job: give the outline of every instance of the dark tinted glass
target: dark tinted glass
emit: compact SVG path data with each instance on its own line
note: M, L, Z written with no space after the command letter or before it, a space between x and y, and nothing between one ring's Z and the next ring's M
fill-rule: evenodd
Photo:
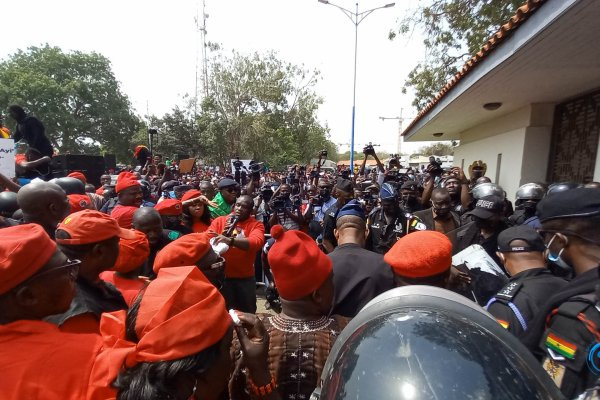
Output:
M424 310L401 311L373 319L356 331L343 346L322 391L322 399L403 399L478 399L548 399L552 398L527 365L507 346L482 327L463 317L436 311Z

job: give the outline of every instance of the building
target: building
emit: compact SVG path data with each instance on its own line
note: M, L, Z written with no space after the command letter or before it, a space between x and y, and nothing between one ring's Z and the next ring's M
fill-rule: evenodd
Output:
M473 161L481 160L488 165L486 175L505 189L509 197L513 198L518 186L528 182L553 182L564 181L587 182L600 179L600 151L598 151L600 127L600 45L597 41L600 37L600 0L528 0L517 12L447 84L434 100L421 111L403 133L406 141L445 140L460 140L460 145L454 149L454 163L466 171Z

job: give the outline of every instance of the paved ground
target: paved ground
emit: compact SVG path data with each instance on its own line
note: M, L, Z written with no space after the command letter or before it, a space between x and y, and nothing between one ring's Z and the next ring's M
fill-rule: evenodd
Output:
M276 314L273 310L265 308L266 299L264 294L264 290L263 287L259 287L258 289L257 287L257 313L263 313Z

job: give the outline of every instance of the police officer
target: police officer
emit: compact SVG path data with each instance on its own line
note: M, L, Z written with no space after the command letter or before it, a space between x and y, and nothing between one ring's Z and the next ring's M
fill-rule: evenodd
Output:
M396 242L400 238L410 232L417 230L426 230L426 227L418 218L411 214L402 212L398 200L398 193L391 183L387 182L382 185L380 192L381 205L373 210L369 216L367 221L367 225L369 229L369 235L367 239L367 249L383 254L387 253Z
M545 189L540 184L534 183L528 183L520 186L516 193L515 212L509 218L509 222L513 225L528 225L534 228L540 228L539 220L535 215L537 203L544 197Z
M560 291L550 298L532 324L531 328L522 340L542 362L544 368L567 398L575 398L586 389L594 385L599 373L598 341L600 343L600 315L599 300L596 290L599 283L600 244L600 189L584 188L577 188L546 196L538 205L537 211L542 227L541 233L546 244L546 256L548 260L567 268L572 268L575 278Z
M328 208L323 219L323 246L328 254L333 251L337 245L337 241L335 237L334 232L336 225L336 220L339 210L353 197L353 190L352 183L349 179L339 178L335 187L335 196L337 200L332 206Z
M566 286L568 282L553 275L545 266L544 253L545 248L542 238L533 228L523 225L509 228L501 232L498 237L498 250L497 254L506 271L511 277L508 283L494 296L489 301L486 308L499 322L506 329L518 337L522 336L535 316L539 313L540 308L547 299L549 293L555 293Z

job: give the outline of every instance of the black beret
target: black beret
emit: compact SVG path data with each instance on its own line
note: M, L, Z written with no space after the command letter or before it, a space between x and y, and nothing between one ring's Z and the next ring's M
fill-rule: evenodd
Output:
M555 219L568 218L580 218L600 215L600 189L592 188L577 188L548 195L539 202L537 206L537 214L541 222Z
M352 193L353 189L352 183L349 179L338 178L337 185L336 183L336 188L346 193Z
M218 189L222 189L228 187L237 185L237 183L235 180L227 178L224 178L218 182Z

